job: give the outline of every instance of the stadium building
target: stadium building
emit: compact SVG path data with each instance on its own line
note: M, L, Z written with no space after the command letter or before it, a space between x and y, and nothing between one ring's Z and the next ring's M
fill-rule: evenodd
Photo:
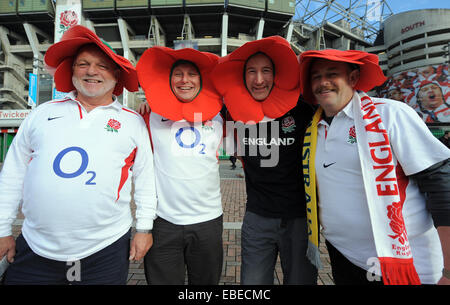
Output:
M400 13L385 20L384 25L374 46L365 50L379 55L381 65L388 80L377 92L379 96L392 98L406 103L415 109L425 122L431 125L445 123L450 124L450 92L448 72L450 36L450 9L426 9L424 10L416 10Z
M223 56L231 52L246 42L277 34L287 39L296 53L306 50L327 48L364 50L377 54L385 73L392 79L405 72L409 75L418 69L429 66L436 67L437 73L447 73L445 95L448 91L448 56L443 48L450 41L449 10L425 10L402 13L386 19L382 28L364 21L367 16L357 16L351 7L346 9L340 2L349 5L347 1L328 1L320 8L314 7L313 2L326 2L313 0L13 0L0 0L0 161L1 163L17 129L25 116L36 106L59 95L53 88L53 79L44 68L43 57L49 46L58 41L67 28L75 24L85 25L109 43L114 50L136 64L141 55L147 48L158 45L176 48L191 47ZM144 95L141 91L137 93L126 92L118 99L126 106L134 108L144 100ZM338 12L329 18L325 17L320 21L310 22L322 10ZM388 87L379 89L378 94L388 94ZM377 0L382 6L388 0ZM363 7L364 14L371 11ZM386 16L380 13L380 20Z

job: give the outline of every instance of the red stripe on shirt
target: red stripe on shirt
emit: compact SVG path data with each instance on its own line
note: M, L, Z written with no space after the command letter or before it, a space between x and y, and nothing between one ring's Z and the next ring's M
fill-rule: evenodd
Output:
M436 115L440 113L444 112L450 109L448 106L447 108L445 108L436 112L434 112L435 114Z
M148 131L151 144L152 150L153 152L153 145L151 133L150 124L150 119L151 111L147 113L146 113L142 116L147 127Z
M135 112L125 108L122 108L122 110L123 110L136 115L139 116L139 114Z
M134 163L137 147L136 147L125 160L125 164L122 168L121 176L117 194L118 194L116 201L118 200L120 196L120 192L123 186L128 178L128 172L130 168Z
M409 184L409 179L405 174L400 164L398 163L396 167L396 174L399 191L400 201L402 205L404 204L406 197L406 189Z
M48 102L50 103L48 104L59 103L65 102L71 99L69 98L67 99L55 101Z
M83 118L81 106L78 104L77 105L79 109L80 119L82 119Z

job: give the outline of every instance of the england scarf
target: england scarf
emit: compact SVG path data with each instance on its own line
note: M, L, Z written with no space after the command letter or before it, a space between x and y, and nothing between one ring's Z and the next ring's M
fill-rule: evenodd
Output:
M402 210L405 198L404 193L407 186L397 180L392 152L387 132L372 100L362 92L358 92L353 104L353 109L358 150L362 171L365 193L367 201L377 254L379 260L384 284L389 285L420 284L420 280L413 264L413 260L402 214ZM319 108L305 134L303 152L303 168L307 207L308 228L309 238L307 256L316 267L321 268L319 253L319 227L315 177L315 167L314 163L317 139L317 127L322 115L322 109Z

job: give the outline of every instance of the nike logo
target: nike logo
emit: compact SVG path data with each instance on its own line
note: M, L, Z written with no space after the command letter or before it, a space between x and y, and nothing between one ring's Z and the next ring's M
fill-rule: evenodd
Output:
M57 117L48 117L48 121L49 121L56 119L61 118L64 116L59 116Z
M170 120L168 119L162 118L161 121L161 122L165 122Z
M334 163L327 164L323 163L323 167L326 168L336 163L337 162L332 162Z

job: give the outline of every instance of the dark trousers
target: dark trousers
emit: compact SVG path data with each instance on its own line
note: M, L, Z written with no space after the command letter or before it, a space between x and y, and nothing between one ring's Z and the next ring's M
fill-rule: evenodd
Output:
M367 271L357 266L352 263L343 255L330 243L327 241L325 241L328 251L332 268L332 274L336 285L384 285L380 276L379 280L369 281L367 275Z
M64 262L47 259L36 254L31 250L21 233L16 241L16 253L13 263L8 267L4 279L4 285L66 285L70 284L75 285L125 285L128 277L130 244L131 230L115 242L107 247L85 258L75 262Z
M290 285L317 285L317 270L310 262L306 256L308 242L306 217L289 219L271 218L264 217L248 211L245 213L241 235L242 256L241 279L241 284L246 285L274 285L274 272L277 258L279 253L283 275L283 284Z
M159 217L154 221L153 232L153 245L144 258L145 273L146 279L148 284L157 285L183 285L185 282L185 274L187 268L188 278L188 284L193 285L218 285L222 271L223 259L222 232L223 232L223 217L221 216L215 219L197 224L187 225L177 225L169 222Z

